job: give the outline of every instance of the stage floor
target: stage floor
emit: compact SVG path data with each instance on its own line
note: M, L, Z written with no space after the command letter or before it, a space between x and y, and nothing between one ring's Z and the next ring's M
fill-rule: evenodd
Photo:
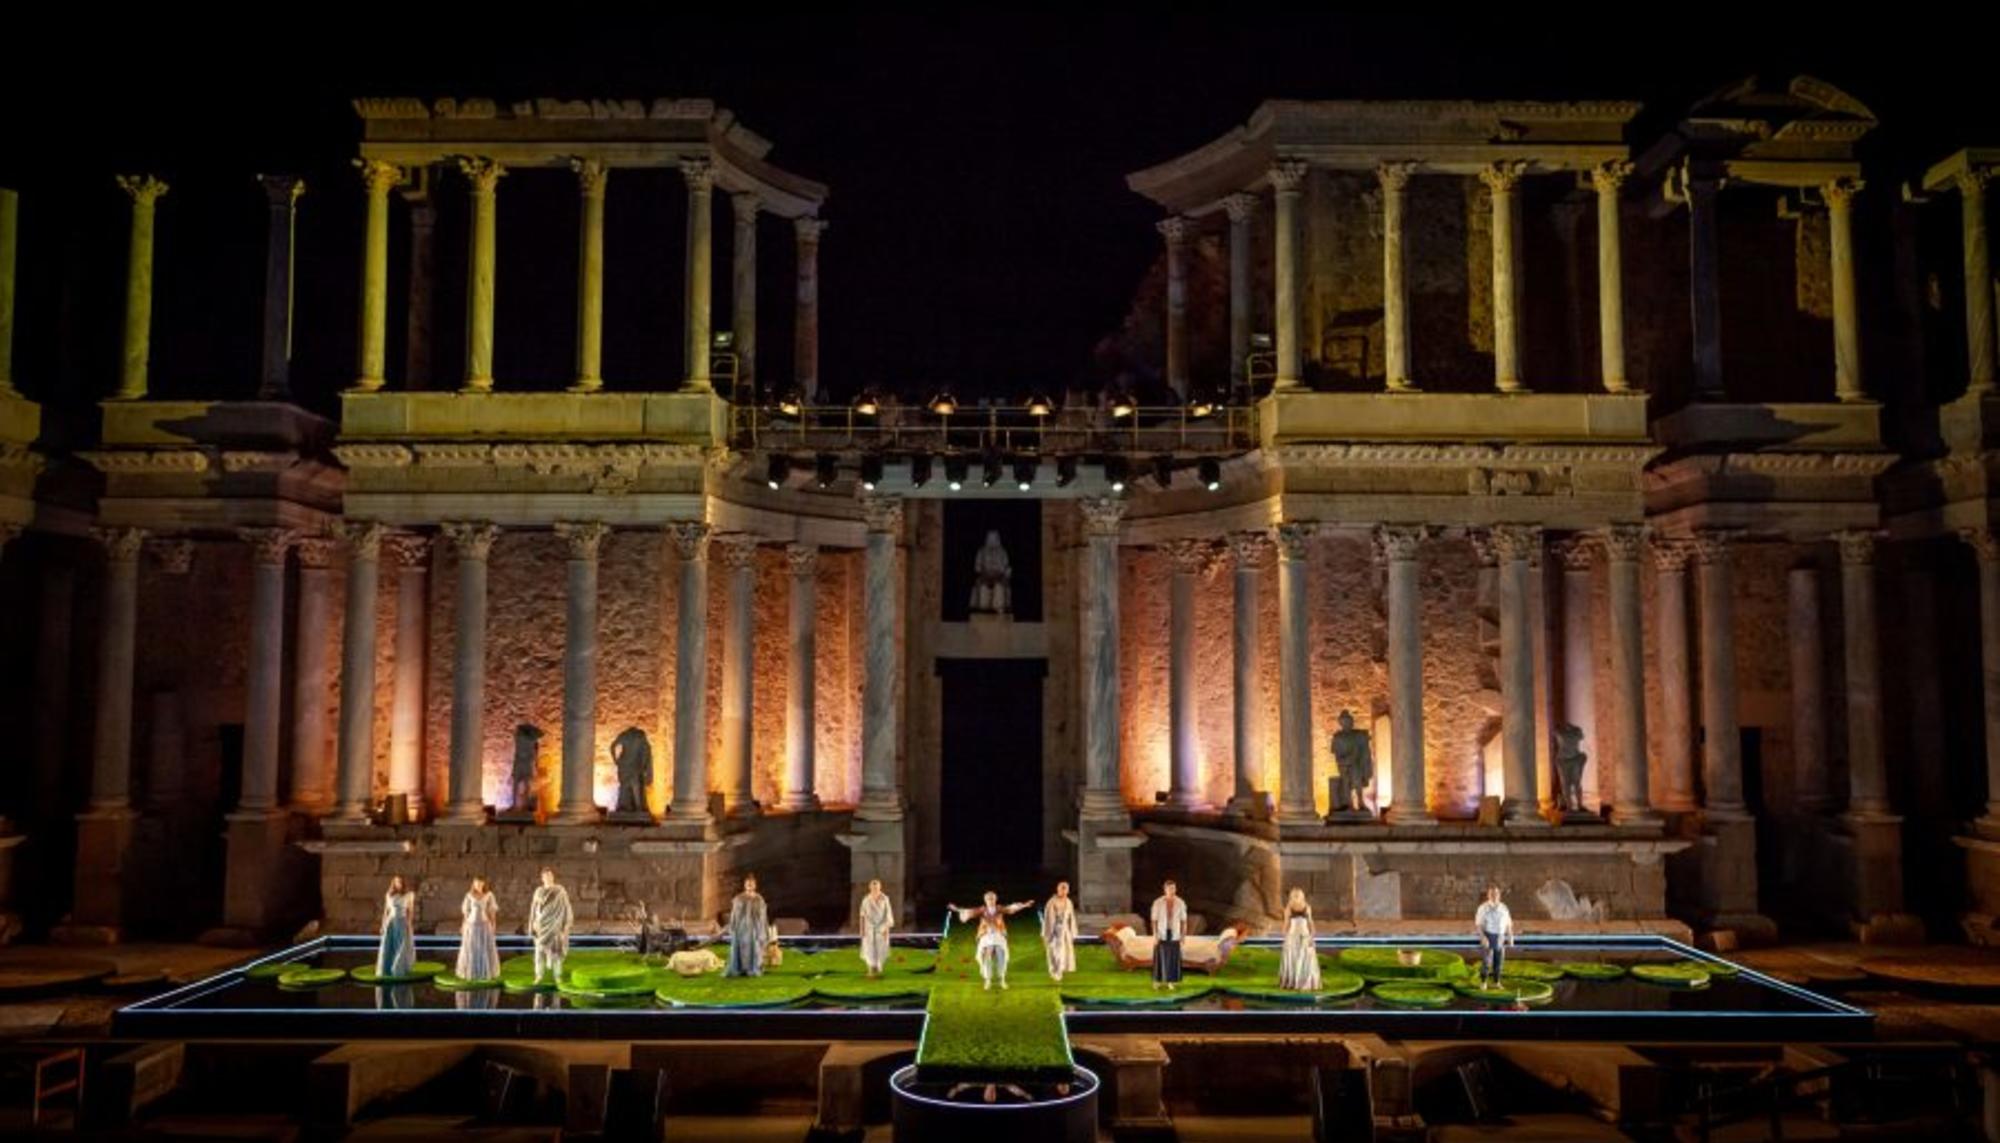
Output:
M335 936L301 944L117 1011L113 1034L134 1038L340 1040L386 1039L843 1040L918 1040L926 1019L922 994L889 999L835 999L812 989L811 969L844 964L854 938L804 937L782 941L793 977L805 994L775 1007L677 1007L650 994L610 999L499 988L456 992L431 983L367 986L351 979L308 991L282 988L258 966L300 963L347 970L373 963L376 940L367 936ZM1390 1005L1368 989L1355 996L1309 1003L1271 1002L1232 993L1231 984L1250 982L1235 958L1215 979L1189 973L1189 991L1211 985L1198 995L1095 1004L1064 997L1064 1022L1070 1035L1117 1033L1180 1034L1374 1034L1393 1039L1688 1041L1852 1041L1872 1038L1874 1016L1861 1009L1732 964L1664 937L1524 937L1509 958L1550 962L1591 961L1623 967L1687 961L1716 968L1705 988L1673 988L1642 981L1627 973L1614 980L1556 979L1546 1003L1514 1008L1454 993L1441 1007L1418 1009ZM1413 942L1391 938L1321 938L1321 956L1336 964L1342 950L1409 947ZM418 959L452 962L456 937L426 936L418 938ZM1015 985L1050 987L1039 960L1015 956ZM1267 965L1279 946L1275 939L1244 941L1236 957ZM578 937L572 949L586 958L620 948L617 937ZM899 935L895 946L921 954L939 947L939 934ZM1428 939L1422 947L1476 957L1471 940ZM503 957L528 953L525 937L502 938ZM1079 942L1079 960L1108 956L1094 941ZM859 978L858 958L840 977Z

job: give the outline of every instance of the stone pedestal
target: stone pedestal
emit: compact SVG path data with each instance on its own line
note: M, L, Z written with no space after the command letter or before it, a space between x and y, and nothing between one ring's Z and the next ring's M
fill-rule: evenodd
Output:
M1130 814L1121 810L1086 810L1079 815L1077 830L1064 832L1077 846L1076 907L1080 924L1086 931L1103 926L1111 917L1133 912L1134 851L1146 841L1145 835L1134 831Z
M77 816L74 898L71 913L51 934L53 942L63 944L117 943L126 920L127 860L132 853L138 815L127 808L93 810Z
M1756 821L1746 814L1709 813L1694 854L1698 875L1696 910L1700 929L1734 931L1738 945L1768 944L1776 940L1776 924L1758 911Z
M310 879L308 864L292 845L295 838L294 816L288 813L248 811L226 815L226 872L221 926L202 934L201 943L245 947L287 934L280 931L310 912L302 906Z
M1835 866L1847 896L1847 920L1856 940L1872 944L1922 944L1926 929L1921 919L1904 911L1902 844L1903 819L1899 814L1849 814L1840 817L1838 831L1830 836L1836 851L1843 859Z

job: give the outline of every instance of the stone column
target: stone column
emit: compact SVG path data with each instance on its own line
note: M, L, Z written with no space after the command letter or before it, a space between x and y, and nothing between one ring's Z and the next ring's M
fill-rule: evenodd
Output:
M1989 528L1965 529L1959 534L1973 549L1977 558L1980 605L1980 634L1986 770L1986 810L1976 823L1981 834L2000 838L2000 536Z
M467 285L467 345L463 393L486 393L493 389L494 296L497 264L496 235L497 182L507 173L502 165L489 159L468 157L459 159L460 167L468 180L471 192L471 231Z
M709 817L706 745L707 637L707 553L710 535L709 525L698 521L678 521L666 525L667 538L674 548L680 565L677 599L676 665L673 782L671 813L686 821L706 821Z
M1231 392L1239 394L1246 392L1252 321L1251 275L1252 251L1251 225L1257 201L1254 195L1237 193L1226 197L1223 202L1229 221L1229 341Z
M732 251L732 325L738 365L738 383L746 394L756 394L757 308L756 304L757 250L757 218L762 203L755 193L741 192L730 195L734 228Z
M1838 178L1825 183L1821 189L1829 211L1831 286L1835 367L1835 387L1837 400L1848 403L1866 400L1860 333L1852 235L1852 202L1865 184L1856 178Z
M1520 161L1504 161L1492 163L1480 171L1480 178L1490 191L1491 213L1493 344L1496 389L1505 393L1526 392L1520 373L1521 315L1520 311L1522 268L1517 251L1519 183L1528 165Z
M1238 532L1228 538L1234 562L1233 654L1234 674L1234 789L1229 809L1235 813L1267 812L1269 800L1257 788L1263 743L1260 674L1261 659L1259 583L1271 547L1268 535L1256 532Z
M1534 678L1529 617L1528 562L1532 547L1540 542L1539 529L1514 525L1498 525L1490 530L1499 561L1500 676L1503 710L1501 735L1505 789L1502 818L1511 827L1541 826L1549 823L1539 815L1535 766Z
M1126 505L1121 500L1105 498L1080 501L1086 545L1081 577L1082 628L1080 638L1086 766L1082 803L1086 812L1124 812L1120 770L1120 676L1119 671L1120 607L1119 537Z
M97 672L95 732L90 804L91 811L124 811L130 808L131 740L139 559L147 533L142 528L94 528L91 535L105 549L105 574Z
M1172 217L1156 222L1156 228L1166 241L1167 297L1165 363L1165 381L1180 400L1185 402L1189 395L1189 339L1186 310L1186 244L1191 228L1190 220L1180 217Z
M1695 735L1689 682L1691 661L1688 644L1687 588L1686 567L1693 550L1683 539L1656 536L1651 545L1656 568L1655 587L1658 669L1661 692L1662 789L1659 808L1678 814L1696 809L1693 780Z
M15 309L18 242L18 194L13 189L0 187L0 396L13 395L16 391L11 379L11 370Z
M307 188L303 179L293 176L262 175L258 178L266 193L269 206L261 371L258 399L282 401L290 399L289 370L291 351L296 202Z
M1383 525L1376 531L1378 552L1386 565L1386 655L1390 690L1392 803L1385 819L1392 825L1430 825L1436 823L1427 806L1424 753L1422 607L1418 562L1419 550L1428 533L1422 525Z
M786 723L786 779L782 807L794 811L814 810L821 805L815 791L816 671L816 579L818 548L812 544L792 543L785 549L790 577L789 612L790 627Z
M454 625L453 697L451 719L447 819L458 824L481 824L484 820L483 773L488 558L500 528L484 522L448 522L442 525L443 534L452 543L457 565L456 606Z
M337 819L348 822L365 821L372 799L376 642L376 607L380 543L384 531L378 523L350 523L345 530L348 552L346 580L337 746Z
M1610 624L1612 715L1610 743L1617 768L1611 815L1613 825L1655 827L1660 819L1651 809L1647 726L1642 603L1639 566L1646 548L1646 528L1635 525L1613 525L1604 532Z
M1847 530L1835 534L1841 557L1842 606L1847 718L1849 790L1847 816L1853 817L1879 816L1890 812L1881 733L1881 697L1874 574L1875 534L1865 530Z
M432 343L436 249L435 233L436 207L424 185L405 192L404 197L408 207L409 239L410 245L407 296L405 363L405 387L414 391L426 390L431 385L433 356Z
M1208 808L1201 782L1194 651L1195 633L1194 596L1195 580L1207 555L1207 545L1200 540L1172 540L1160 546L1171 566L1169 634L1170 769L1168 805L1189 810Z
M241 528L238 535L251 547L253 558L241 785L238 812L267 812L277 809L282 693L286 574L288 554L296 533L287 528Z
M121 400L144 400L148 390L156 202L169 190L166 183L150 175L118 176L117 184L130 198L132 205L129 242L127 284L120 387L114 396Z
M1386 388L1392 392L1415 392L1416 387L1412 379L1409 355L1410 318L1408 285L1405 275L1406 241L1404 210L1407 185L1417 166L1414 162L1388 162L1379 164L1376 171L1381 190L1384 258L1383 283L1385 367Z
M711 392L712 191L715 178L714 168L707 159L683 159L680 166L687 188L688 202L684 299L685 379L681 387L682 392Z
M356 159L367 194L357 348L357 376L352 389L363 392L379 391L385 384L389 191L405 179L402 168L377 159Z
M1811 813L1824 808L1829 800L1825 737L1826 706L1818 568L1799 565L1788 572L1788 637L1790 668L1794 779L1794 799L1799 809Z
M1680 179L1689 213L1691 326L1694 362L1694 381L1698 396L1719 399L1724 393L1721 341L1719 194L1724 182L1720 177L1694 173L1684 168Z
M730 534L721 538L723 561L728 570L728 613L724 631L721 691L722 763L725 814L754 816L761 810L754 796L753 781L754 646L755 634L754 611L758 538L752 534Z
M327 753L329 594L335 540L326 536L313 536L296 541L299 567L294 663L292 769L288 802L297 811L315 814L327 812L330 790Z
M899 547L903 521L903 502L897 497L869 496L862 500L867 522L864 602L866 662L863 702L864 790L857 817L900 821L904 811L898 771L898 756L901 737L901 657L899 641L902 582Z
M564 822L580 824L595 823L599 816L595 796L595 736L597 711L598 579L600 547L612 528L600 521L555 524L555 530L567 545L562 762L562 788L555 815Z
M1584 749L1598 758L1601 772L1587 776L1583 784L1587 795L1597 794L1600 783L1604 744L1596 724L1596 667L1593 618L1593 545L1588 538L1580 536L1562 546L1563 720L1584 731ZM1599 803L1586 796L1585 807L1595 812Z
M1273 388L1281 390L1297 389L1303 385L1303 354L1300 342L1301 308L1303 304L1300 201L1309 168L1304 162L1283 162L1272 166L1269 177L1274 193L1275 249L1275 333L1276 375Z
M388 784L389 795L403 795L410 820L418 821L429 815L425 784L425 703L429 599L428 562L434 546L427 535L400 533L384 537L397 566L397 593L393 650L393 671Z
M601 349L602 345L604 213L608 170L600 160L577 158L570 163L578 178L580 201L580 237L576 369L570 392L591 393L602 389Z
M1611 161L1599 165L1590 172L1597 197L1598 268L1601 382L1606 392L1621 393L1630 391L1625 355L1623 313L1621 217L1619 194L1622 186L1632 173L1633 165L1625 161Z
M1699 531L1694 538L1700 617L1701 704L1705 806L1710 817L1743 817L1745 812L1742 786L1733 617L1733 572L1730 548L1735 535L1721 530Z
M818 381L818 258L820 239L828 224L814 216L803 216L794 220L797 256L795 304L794 355L795 383L805 401L810 404L816 400Z
M1995 337L1993 281L1986 215L1986 186L1995 177L1996 167L1968 168L1956 176L1955 185L1961 197L1966 328L1969 392L1988 393L1995 387Z
M1309 520L1279 524L1274 531L1278 560L1280 753L1281 769L1277 820L1281 824L1316 824L1319 820L1313 783L1314 734L1311 700L1311 658L1310 601L1306 566L1317 525Z

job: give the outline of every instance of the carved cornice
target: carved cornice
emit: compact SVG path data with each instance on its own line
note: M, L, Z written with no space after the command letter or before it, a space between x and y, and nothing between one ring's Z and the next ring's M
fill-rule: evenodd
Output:
M1272 535L1280 562L1291 562L1303 560L1309 555L1311 541L1318 529L1317 521L1287 521L1273 526Z
M572 560L593 561L598 560L601 543L612 531L611 525L600 521L558 522L553 527L554 532L566 542L568 558Z
M212 462L210 455L204 451L189 449L87 450L77 455L106 475L197 473L208 471Z
M45 459L38 453L22 445L10 442L0 442L0 469L9 469L26 472L32 475L41 472L45 464Z
M788 569L792 575L803 578L811 578L816 572L820 551L816 545L797 543L787 544L785 555Z
M298 454L287 451L244 451L226 450L221 453L222 468L226 473L235 474L249 472L273 473L285 471L299 463Z
M462 560L487 560L501 529L492 523L472 521L452 521L441 524L441 532L451 543L458 558Z
M1354 442L1280 445L1270 451L1280 466L1314 466L1346 468L1536 465L1562 466L1582 464L1642 468L1663 450L1657 445L1528 444L1518 445Z
M700 521L674 521L664 525L664 531L678 558L683 561L705 561L711 533L710 525Z
M146 529L134 527L91 527L90 532L91 538L103 548L109 561L120 563L133 563L138 560L148 534Z
M1101 498L1085 498L1078 501L1078 507L1082 516L1085 534L1091 536L1116 538L1120 535L1122 523L1126 510L1125 502L1120 499L1105 497Z
M332 451L341 464L350 469L393 469L410 467L415 458L412 449L398 444L372 443L335 445Z

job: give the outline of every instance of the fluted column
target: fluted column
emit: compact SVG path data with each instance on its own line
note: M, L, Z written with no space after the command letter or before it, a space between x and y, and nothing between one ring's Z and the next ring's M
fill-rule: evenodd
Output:
M757 257L757 219L762 200L753 192L740 192L730 195L734 225L732 251L732 321L735 351L738 364L738 383L746 394L756 393L757 311L756 299Z
M1603 535L1609 610L1612 705L1611 746L1614 752L1616 778L1611 815L1614 826L1654 826L1660 820L1651 808L1650 791L1640 562L1646 550L1646 528L1634 525L1613 525Z
M1384 257L1383 280L1385 370L1386 388L1392 392L1413 392L1416 388L1412 378L1409 349L1410 326L1408 285L1405 274L1406 240L1404 213L1407 185L1418 164L1410 162L1387 162L1379 165L1376 172L1381 190Z
M1229 338L1230 380L1233 393L1242 394L1247 383L1247 361L1250 350L1251 328L1251 277L1252 249L1251 226L1257 201L1254 195L1237 193L1226 197L1223 202L1229 221Z
M1491 164L1480 172L1480 178L1490 191L1492 272L1493 344L1496 389L1507 393L1527 391L1521 377L1521 292L1522 266L1518 255L1519 207L1519 182L1527 167L1523 161L1504 161Z
M449 786L446 814L451 821L470 824L484 821L483 763L486 661L488 559L500 528L486 522L447 522L441 528L453 546L457 568Z
M1563 720L1583 730L1585 751L1602 755L1596 720L1596 662L1593 617L1594 584L1592 567L1595 544L1587 537L1577 537L1562 546ZM1599 785L1600 770L1583 784L1592 790ZM1595 812L1597 805L1586 801L1586 808Z
M1705 807L1712 818L1740 817L1744 814L1733 617L1733 574L1731 546L1736 537L1725 530L1699 531L1694 538L1700 615L1701 703Z
M1997 167L1970 168L1957 175L1954 182L1961 198L1966 330L1969 392L1989 393L1995 386L1995 334L1993 281L1986 213L1986 187L1995 176Z
M388 242L388 198L390 190L404 181L403 168L377 159L360 159L355 162L361 173L367 197L363 250L357 345L357 376L352 388L365 393L380 390L385 384Z
M100 628L97 674L94 746L90 804L91 811L122 811L130 808L131 744L139 560L147 532L141 528L93 528L92 535L105 552L104 600Z
M1284 162L1273 166L1269 176L1274 192L1275 256L1275 352L1277 360L1274 388L1282 390L1299 388L1303 383L1303 355L1300 340L1302 298L1301 233L1300 202L1309 167L1303 162Z
M1597 197L1598 268L1601 382L1606 392L1621 393L1631 391L1626 369L1623 314L1622 241L1619 194L1622 186L1632 173L1632 163L1624 161L1610 161L1595 167L1590 174Z
M1506 825L1518 827L1548 824L1539 814L1535 762L1534 676L1529 608L1528 562L1532 546L1539 543L1539 529L1504 524L1490 530L1499 560L1500 678L1503 709L1501 734L1505 789L1502 809Z
M1308 824L1319 821L1313 784L1314 735L1311 702L1311 664L1310 605L1307 565L1316 524L1308 520L1280 524L1273 530L1278 558L1280 759L1281 765L1278 817L1279 823Z
M1120 613L1119 538L1126 506L1123 501L1110 498L1080 500L1086 546L1081 573L1082 626L1080 644L1086 766L1082 805L1085 814L1123 813L1124 804L1120 778L1120 694L1119 667Z
M328 703L328 649L331 567L336 541L324 535L302 538L294 544L299 563L292 710L292 768L288 802L293 808L310 813L324 813L329 803L327 723Z
M1377 551L1386 564L1386 654L1390 691L1392 800L1386 819L1391 825L1427 825L1436 823L1428 808L1424 750L1422 610L1418 558L1427 530L1421 525L1383 525L1376 531Z
M710 535L709 525L696 521L684 521L667 524L667 537L676 552L680 566L677 596L676 669L672 813L679 818L698 821L708 819L706 707L707 673L707 553Z
M0 395L13 395L16 391L12 383L12 354L15 313L18 242L18 193L10 188L0 187Z
M819 380L818 363L818 256L821 237L828 224L815 216L803 216L794 220L797 253L794 332L794 367L795 383L805 401L811 403L816 399Z
M558 523L554 530L566 542L566 605L561 799L555 814L560 820L577 823L594 822L598 816L594 785L597 702L598 603L599 555L602 543L612 529L601 521Z
M1195 580L1207 555L1207 545L1202 541L1182 539L1161 545L1171 567L1169 630L1170 773L1168 804L1181 809L1207 808L1201 785L1194 648L1195 636L1194 596Z
M414 391L428 390L432 381L435 265L436 261L436 208L426 183L405 191L410 249L406 296L405 388Z
M1852 234L1852 203L1865 184L1856 178L1839 178L1823 184L1822 191L1829 213L1832 319L1834 338L1835 388L1837 400L1849 403L1866 400Z
M1186 246L1191 227L1190 220L1180 217L1173 217L1156 222L1156 228L1166 241L1167 289L1165 381L1180 400L1185 401L1189 394L1189 343L1186 308Z
M855 815L862 820L899 820L904 812L898 769L902 676L899 640L902 582L899 547L904 517L901 498L871 495L863 498L866 526L864 614L866 659L863 705L863 797Z
M460 159L460 167L468 181L471 194L471 230L467 284L467 344L464 382L461 391L468 393L490 392L493 387L494 302L497 265L496 234L497 184L507 171L502 165L489 159L469 157Z
M1270 551L1269 537L1261 532L1238 532L1228 538L1234 562L1233 654L1234 676L1233 796L1230 807L1242 813L1262 806L1263 797L1256 785L1262 757L1262 706L1259 668L1261 664L1259 582Z
M129 196L132 206L128 249L127 282L120 385L114 397L121 400L143 400L148 392L156 201L168 191L168 184L150 175L119 175L117 185Z
M790 577L789 610L790 632L786 721L786 778L782 804L784 809L799 811L819 808L820 802L815 790L816 671L817 573L818 548L812 544L793 543L785 549Z
M261 373L258 395L259 400L288 400L292 325L296 203L307 187L303 179L292 176L261 175L258 180L266 191L268 207L267 247Z
M277 808L282 695L286 571L289 549L297 534L288 528L248 528L239 530L240 537L251 546L253 562L250 608L242 777L238 810L244 812L266 812Z
M382 527L374 523L352 523L345 528L348 556L346 580L337 746L337 818L355 823L365 819L372 799L376 646L376 602Z
M1656 569L1655 590L1658 672L1661 698L1662 789L1660 807L1671 812L1685 812L1697 809L1694 793L1694 760L1695 735L1690 688L1686 568L1693 551L1691 545L1683 539L1655 536L1651 546Z
M1689 214L1691 333L1692 337L1694 382L1698 396L1713 399L1724 396L1721 338L1721 266L1719 217L1719 195L1724 181L1719 177L1683 169L1681 184Z
M1829 800L1825 745L1826 698L1824 688L1822 634L1818 568L1809 565L1792 568L1788 573L1787 643L1789 652L1794 800L1800 809L1811 813L1824 807Z
M685 379L681 388L683 392L711 392L712 193L715 177L714 167L706 159L683 159L680 167L687 189L688 200L684 299Z
M427 816L424 768L425 702L429 601L428 563L434 546L427 535L400 533L382 537L397 565L388 780L388 794L403 795L411 821ZM374 619L370 612L370 642L372 647Z
M759 813L753 787L754 636L754 606L758 537L747 534L730 534L721 538L723 561L728 570L728 612L724 632L721 692L722 764L725 813L732 815Z
M1881 730L1881 695L1875 589L1875 533L1864 530L1846 530L1835 535L1841 558L1849 788L1847 817L1879 816L1890 812Z
M1980 634L1986 777L1985 811L1977 823L1981 832L1990 836L2000 836L2000 538L1990 528L1962 530L1961 536L1973 549L1977 559L1980 606Z
M602 338L604 215L608 170L600 160L578 158L570 162L578 178L580 201L580 221L576 360L575 379L569 388L572 392L589 393L601 390L603 385L601 361Z

